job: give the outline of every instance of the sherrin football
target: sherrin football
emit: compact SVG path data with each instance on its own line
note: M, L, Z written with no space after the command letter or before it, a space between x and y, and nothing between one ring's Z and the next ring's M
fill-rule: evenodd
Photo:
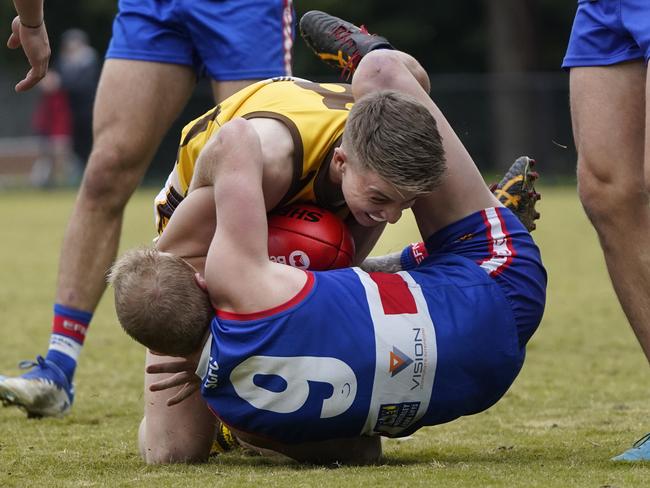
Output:
M272 261L314 271L333 269L351 266L355 252L354 241L345 223L335 214L327 210L311 204L293 204L273 211L268 215L269 238L268 250L269 256Z

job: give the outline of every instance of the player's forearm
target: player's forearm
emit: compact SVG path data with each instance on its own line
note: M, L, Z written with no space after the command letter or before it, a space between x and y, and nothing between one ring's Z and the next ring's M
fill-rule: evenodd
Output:
M401 259L402 251L387 255L366 258L360 266L365 272L397 272L402 270Z
M14 0L14 6L22 24L28 26L39 26L43 21L43 0Z
M213 149L213 157L218 160L218 164L213 165L210 174L218 224L211 244L206 263L206 276L213 267L218 277L218 268L225 266L222 261L227 258L231 269L261 263L268 263L268 228L265 203L262 188L262 154L259 137L248 121L238 118L223 125L215 139ZM223 286L229 293L234 289Z
M266 230L266 209L263 195L262 182L262 155L259 137L249 122L243 119L234 119L223 126L214 140L210 142L211 164L208 164L205 178L214 189L215 203L218 213L224 209L228 209L226 213L233 218L234 223L238 225L241 218L245 215L249 218L248 225L254 225L249 219L263 220Z

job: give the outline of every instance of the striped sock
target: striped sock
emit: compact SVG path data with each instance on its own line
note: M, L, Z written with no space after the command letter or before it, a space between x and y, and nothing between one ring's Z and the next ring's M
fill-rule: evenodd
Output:
M54 308L53 327L46 359L55 363L61 368L71 383L75 371L79 354L83 345L88 326L93 313L66 307L55 303Z

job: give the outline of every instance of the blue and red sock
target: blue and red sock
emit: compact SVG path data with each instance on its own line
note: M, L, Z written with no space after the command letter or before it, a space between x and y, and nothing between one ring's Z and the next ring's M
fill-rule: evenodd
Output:
M62 369L71 383L77 364L78 357L84 342L86 333L93 314L90 312L83 311L63 306L55 303L54 308L53 327L46 359L55 363Z

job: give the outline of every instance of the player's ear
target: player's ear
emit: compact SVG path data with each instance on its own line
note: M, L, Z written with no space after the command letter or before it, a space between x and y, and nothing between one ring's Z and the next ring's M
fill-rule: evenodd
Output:
M345 150L340 147L336 147L334 151L332 159L331 164L334 170L334 177L335 183L340 183L342 176L346 169L348 162L348 156Z
M207 293L208 292L207 285L205 278L199 273L198 272L194 274L195 281L200 289Z

